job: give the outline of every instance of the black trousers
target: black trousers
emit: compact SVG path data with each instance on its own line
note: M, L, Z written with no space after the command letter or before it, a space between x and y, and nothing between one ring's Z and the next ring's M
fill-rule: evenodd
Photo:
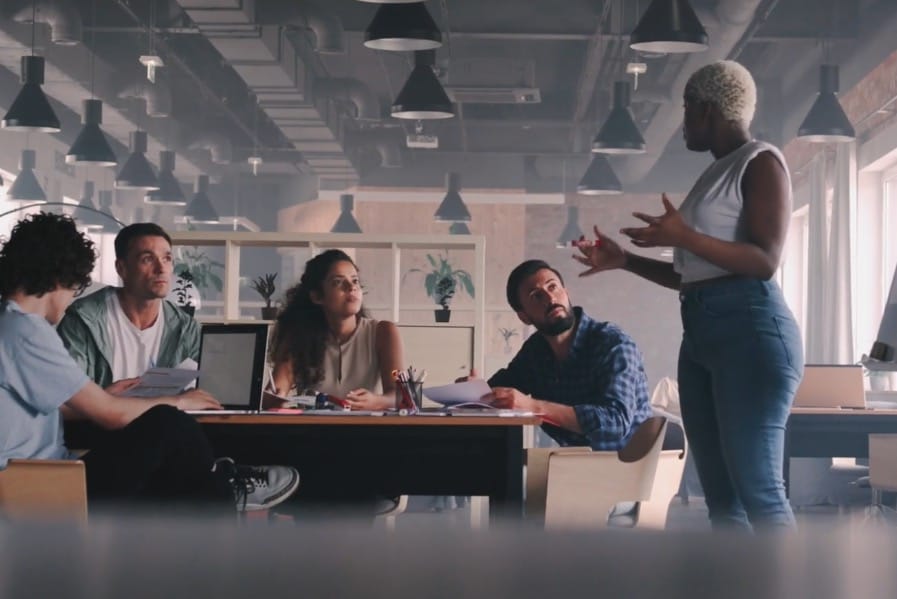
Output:
M235 506L233 491L225 477L212 471L214 460L212 449L203 431L195 419L171 406L164 405L153 407L125 427L106 436L102 443L83 456L86 469L88 504L92 510L111 509L122 511L144 510L149 513L159 510L168 513L199 510L210 515L234 514Z

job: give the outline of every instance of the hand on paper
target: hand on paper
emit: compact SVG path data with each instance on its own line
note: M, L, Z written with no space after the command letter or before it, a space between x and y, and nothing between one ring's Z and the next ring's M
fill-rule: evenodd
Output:
M490 394L484 395L481 401L491 404L494 408L532 411L536 411L536 401L529 395L523 393L517 389L505 387L495 387Z
M183 411L194 410L221 409L221 404L208 393L199 389L193 389L177 395L177 408Z
M454 382L457 383L467 382L468 381L478 379L480 378L477 372L476 368L471 368L470 373L468 376L456 378Z
M383 410L395 407L395 398L375 394L366 389L361 388L350 391L346 394L345 398L351 410Z
M116 381L106 387L105 390L109 395L121 395L130 389L138 385L141 379L138 376L133 378L127 378Z

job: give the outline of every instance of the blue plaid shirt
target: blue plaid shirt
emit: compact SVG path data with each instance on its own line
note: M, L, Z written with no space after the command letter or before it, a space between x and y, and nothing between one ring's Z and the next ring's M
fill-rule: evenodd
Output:
M530 336L506 368L495 373L488 382L491 387L512 387L537 399L573 406L582 434L547 424L542 429L562 446L589 446L596 450L617 450L623 447L635 429L652 415L641 354L632 340L615 325L593 320L576 306L573 310L577 320L573 341L566 359L559 364L545 339L540 333Z

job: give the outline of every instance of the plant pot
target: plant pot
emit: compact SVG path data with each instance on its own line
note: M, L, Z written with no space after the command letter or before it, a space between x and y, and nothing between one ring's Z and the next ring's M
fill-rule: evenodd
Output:
M451 312L449 308L445 307L434 311L435 321L438 323L445 323L450 321Z
M278 308L274 306L269 307L261 307L262 320L276 320L278 313Z

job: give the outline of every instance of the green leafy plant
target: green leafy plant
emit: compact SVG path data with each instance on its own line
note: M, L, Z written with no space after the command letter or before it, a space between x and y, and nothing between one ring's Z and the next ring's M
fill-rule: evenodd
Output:
M214 270L223 270L224 264L214 260L202 251L183 247L180 252L180 257L174 268L175 275L180 279L185 279L184 273L189 273L189 280L196 289L201 290L213 288L219 292L223 290L223 282L220 276Z
M265 301L267 309L272 307L272 298L276 290L275 281L278 273L267 273L251 281L250 287L258 293Z
M436 304L440 305L444 309L448 309L449 304L456 291L458 284L469 294L471 298L475 297L475 290L470 273L461 269L454 269L449 261L447 255L441 255L436 257L427 253L427 259L432 269L428 272L422 269L411 269L407 273L416 272L426 273L424 283L427 295L433 299Z

